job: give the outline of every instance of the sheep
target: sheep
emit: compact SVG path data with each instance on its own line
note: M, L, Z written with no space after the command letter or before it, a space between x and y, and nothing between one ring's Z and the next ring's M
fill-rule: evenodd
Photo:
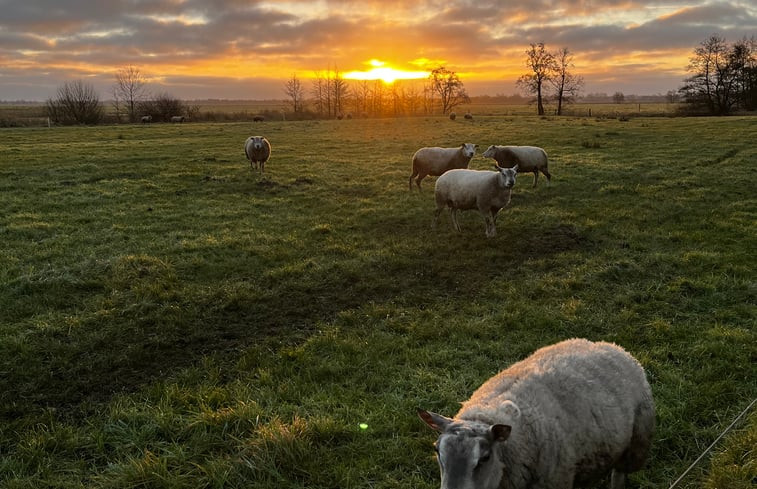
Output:
M141 123L151 123L152 121L152 116L150 115L146 115L141 117Z
M473 115L469 112L467 112L464 116L465 119L468 120L473 120Z
M183 116L172 116L170 120L173 123L182 123L185 121L185 117Z
M467 168L470 161L473 157L478 146L472 143L463 143L460 147L454 148L428 147L421 148L414 153L412 160L412 173L409 179L409 188L412 192L414 178L419 191L421 190L421 183L422 179L429 175L435 176L439 176L452 169L463 168Z
M611 473L611 489L622 489L627 474L642 468L648 455L655 426L654 401L643 367L629 353L615 344L572 339L539 349L529 357L500 372L478 388L453 419L418 408L418 414L427 425L440 433L436 445L441 473L441 488L519 489L530 488L568 489L589 484Z
M264 122L265 118L265 117L261 115L256 115L258 116L254 116L253 119L254 122Z
M456 114L455 112L451 112L449 115L450 120L454 121L456 118Z
M271 154L271 147L269 142L265 137L259 136L251 136L246 140L244 148L246 157L250 162L252 168L259 167L261 175L264 173L264 166Z
M487 148L483 155L484 157L491 158L497 161L498 166L505 167L511 167L516 164L519 166L520 172L533 172L534 176L533 187L536 187L539 171L546 176L548 186L551 180L551 175L548 170L548 160L546 152L542 148L530 146L506 146L492 145Z
M487 238L496 236L496 220L499 210L509 204L511 197L511 192L516 180L518 166L511 168L500 168L495 166L497 171L458 169L451 170L440 176L435 185L435 193L436 207L432 227L436 229L441 211L446 207L450 208L452 223L454 229L460 233L460 226L458 220L458 210L478 209L485 221Z

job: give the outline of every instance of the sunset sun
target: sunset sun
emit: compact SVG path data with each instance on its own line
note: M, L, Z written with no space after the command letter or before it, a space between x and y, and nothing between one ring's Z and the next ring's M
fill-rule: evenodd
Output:
M387 84L393 84L396 80L417 79L422 79L428 77L429 73L425 71L411 71L398 69L387 65L387 63L376 59L364 63L372 68L361 71L352 71L344 74L344 79L359 80L381 80Z

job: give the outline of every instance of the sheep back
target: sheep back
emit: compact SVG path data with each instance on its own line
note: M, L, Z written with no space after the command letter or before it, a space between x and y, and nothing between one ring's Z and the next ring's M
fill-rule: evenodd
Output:
M508 467L522 467L546 483L545 487L573 487L565 481L588 482L601 478L612 469L627 473L641 468L648 454L655 421L652 394L643 369L633 357L620 347L610 343L573 339L542 348L526 359L507 368L483 384L462 407L454 419L482 422L489 424L512 423L510 438L502 445L502 460L505 464L504 477L512 479L507 487L527 487L519 479L528 479L528 475L521 470L508 471ZM520 416L513 424L511 402L519 408Z
M435 186L435 198L438 206L445 206L462 210L476 209L485 204L486 208L503 208L509 201L511 188L504 189L499 186L499 172L491 171L463 169L453 169L446 172L437 179Z

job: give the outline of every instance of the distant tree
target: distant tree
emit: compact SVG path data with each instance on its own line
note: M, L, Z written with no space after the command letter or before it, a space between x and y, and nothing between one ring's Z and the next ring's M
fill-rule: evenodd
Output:
M544 85L552 76L555 71L555 62L554 55L547 51L543 42L535 43L531 43L529 49L525 51L526 55L526 65L530 70L530 72L520 77L516 83L520 87L529 93L536 95L538 115L544 115L543 94Z
M121 100L126 107L130 122L136 122L141 114L137 113L139 103L148 96L146 84L146 77L137 67L129 65L116 71L115 78L114 92L116 100Z
M102 120L104 113L103 108L94 86L81 80L67 82L57 89L56 97L46 100L46 109L47 115L54 122L62 124L97 124Z
M179 99L165 92L149 100L140 102L136 108L144 115L151 115L154 121L170 122L171 117L179 115L186 115L187 111L184 103Z
M574 74L569 71L573 66L572 60L573 56L567 47L563 47L554 54L554 71L548 79L553 88L555 98L557 102L557 115L562 115L563 104L574 102L580 91L583 85L583 78Z
M625 99L625 95L622 92L618 91L613 94L612 99L615 104L620 104L624 103Z
M294 113L297 114L303 112L304 108L304 89L300 80L298 79L296 74L293 74L291 78L285 83L284 92L288 96Z
M331 117L335 117L343 115L349 93L347 81L342 76L337 67L332 70L330 89L331 87L331 97L333 109L333 113L329 114Z
M429 79L433 93L439 95L443 115L446 114L455 107L464 103L469 103L470 99L457 73L442 66L439 66L431 71Z

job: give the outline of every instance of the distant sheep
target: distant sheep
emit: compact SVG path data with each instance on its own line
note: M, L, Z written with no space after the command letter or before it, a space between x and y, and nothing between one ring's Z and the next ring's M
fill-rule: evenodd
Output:
M185 116L172 116L170 120L173 123L183 123L185 120Z
M488 171L461 169L450 170L438 178L435 187L436 210L434 215L433 228L437 226L440 214L446 206L450 209L453 228L457 231L461 231L458 219L458 210L478 209L485 221L487 237L494 237L496 233L496 220L499 210L508 205L511 199L511 192L516 180L518 165L511 169L499 168L495 171Z
M655 424L655 413L651 390L642 367L632 356L620 347L611 343L572 339L539 349L529 357L500 372L477 389L453 419L419 409L418 414L427 425L440 433L436 446L441 472L441 488L515 489L538 488L572 489L574 485L582 487L600 479L611 471L611 489L623 489L626 475L642 468L648 455Z
M543 173L546 177L548 186L551 180L551 175L548 170L548 160L546 152L542 148L530 146L506 146L492 145L487 148L483 155L485 157L492 158L497 162L498 166L505 167L511 167L517 164L521 173L528 172L534 172L533 188L537 183L539 172Z
M467 120L471 120L473 119L473 115L469 112L467 112L464 116L465 119Z
M150 115L146 115L141 117L141 123L151 123L152 121L152 116Z
M449 115L450 120L454 121L456 118L456 114L455 112L451 112Z
M439 176L451 169L467 168L470 161L475 154L477 145L470 143L464 143L456 148L425 147L416 151L412 159L412 173L409 179L409 188L411 191L414 178L420 192L422 179L429 175L434 176Z
M254 122L261 122L265 121L265 117L261 115L257 115L259 116L254 116L253 119Z
M271 146L269 142L265 137L259 136L251 136L246 140L244 148L246 157L250 162L252 168L259 168L261 175L264 173L264 166L270 157L271 151Z

